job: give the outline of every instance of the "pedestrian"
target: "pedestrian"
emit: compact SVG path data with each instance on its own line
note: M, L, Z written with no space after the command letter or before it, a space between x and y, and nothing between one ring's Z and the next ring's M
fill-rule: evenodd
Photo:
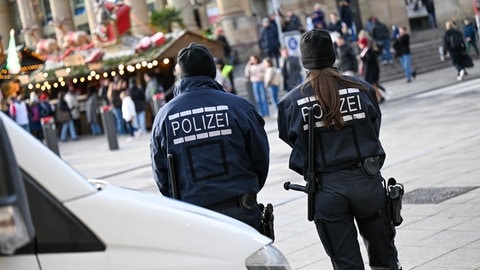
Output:
M381 64L393 64L393 58L390 51L391 47L391 37L389 28L382 22L378 18L374 17L373 22L373 26L371 34L372 39L375 41L381 53Z
M57 100L57 105L55 109L55 115L56 120L61 126L60 141L65 142L67 141L67 136L70 135L70 140L74 141L78 139L74 124L73 117L72 119L70 108L65 100L66 93L62 91L58 93Z
M30 133L29 116L27 104L25 102L22 95L15 91L12 91L12 93L10 97L9 112L10 117L20 126L28 132Z
M342 31L343 35L345 35L349 37L349 41L357 41L357 33L356 26L354 20L354 15L351 9L350 4L350 0L342 0L337 4L339 4L339 8L340 20L346 24L346 31Z
M268 89L270 97L271 103L274 107L276 112L277 106L279 99L278 97L279 87L282 81L281 74L273 64L272 60L270 58L266 58L262 61L265 67L265 73L264 80L265 88Z
M358 66L357 54L349 43L345 40L344 36L340 35L335 41L338 49L338 56L339 60L338 69L343 75L355 76L357 74Z
M127 134L128 134L132 137L136 136L135 135L134 119L135 119L136 115L135 105L130 95L130 90L128 89L124 91L123 90L120 96L122 100L122 116L125 123Z
M128 89L130 92L131 99L133 100L136 114L132 125L136 128L139 135L146 134L147 130L146 123L146 105L147 105L144 92L141 90L136 81L133 77L129 79L129 84Z
M232 50L227 38L226 37L222 28L220 27L218 27L215 32L215 40L223 44L224 57L228 64L229 63L234 63L234 59L232 57Z
M231 94L236 94L236 91L234 81L234 69L235 67L231 64L226 63L221 59L217 58L215 62L223 77L228 78L229 81L231 85L231 89L229 92L233 93Z
M177 96L161 108L155 118L151 140L151 156L154 177L160 191L165 196L172 197L172 188L168 177L175 177L178 184L178 199L213 210L242 221L260 231L261 213L256 201L256 195L265 184L269 165L269 146L263 119L246 99L225 92L215 80L216 70L212 55L205 46L191 43L188 47L181 49L177 56L181 79ZM173 168L168 168L167 154L172 154L174 163ZM177 175L168 174L172 170Z
M436 16L434 1L432 0L422 0L423 7L424 6L425 6L428 16L428 22L429 26L433 29L437 29Z
M459 30L457 30L455 25L452 21L448 21L445 23L446 29L444 36L444 41L443 50L444 48L443 54L446 55L447 51L451 59L452 63L454 67L457 71L457 80L461 81L467 73L463 64L463 59L466 52L466 48L464 40L463 35Z
M47 95L42 95L42 93L39 97L39 101L41 118L55 117L55 106L52 105L49 100L49 96Z
M81 134L81 130L80 111L80 104L78 100L76 90L71 82L70 84L69 82L68 91L65 95L65 100L69 107L71 116L73 120L74 125L76 134Z
M288 92L290 90L294 87L298 85L303 81L302 68L299 57L290 54L287 47L282 47L280 51L281 53L280 63L280 67L283 79L283 89Z
M100 81L100 86L98 90L98 97L99 101L102 106L105 106L110 104L108 98L107 93L108 95L108 89L111 81L110 78L105 78Z
M316 149L314 159L316 179L318 187L314 197L314 222L319 236L325 249L331 260L334 269L365 269L357 237L357 229L366 244L370 268L375 269L401 269L397 256L397 250L394 244L395 227L385 213L386 203L386 195L380 171L385 159L385 153L379 138L381 114L373 89L368 83L356 77L343 76L332 66L335 61L335 52L328 32L314 29L301 36L300 43L302 65L309 71L305 82L288 93L282 98L279 104L278 122L279 138L292 147L288 166L296 172L305 176L308 170L308 118L305 112L310 108L314 109ZM371 160L374 165L370 171L357 166L365 160Z
M263 64L262 64L257 56L251 55L246 65L245 70L245 77L251 82L255 101L256 100L257 108L262 117L269 117L269 110L266 92L265 89L264 84L265 68Z
M35 91L31 91L30 94L29 105L27 106L29 115L30 131L32 135L41 141L43 140L43 134L41 122L41 107L39 101L38 95Z
M285 15L284 20L284 22L282 31L285 32L292 31L296 31L303 32L303 26L301 22L299 17L290 10L288 10Z
M334 32L338 33L340 36L342 33L342 27L344 23L341 21L337 13L333 12L332 11L329 15L329 22L327 26L327 30L333 33Z
M262 28L260 34L260 40L259 40L261 48L266 55L270 58L275 60L275 63L277 67L279 66L280 46L280 42L279 37L278 30L274 23L271 22L270 19L266 17L262 19Z
M121 136L126 134L125 124L122 115L122 101L120 96L121 92L125 91L127 87L127 83L121 76L117 74L113 79L114 80L110 83L107 95L110 103L113 107L113 112L115 119L115 123L117 134Z
M314 11L311 16L312 23L314 28L319 29L325 29L327 25L326 26L325 18L325 14L322 9L322 7L320 3L315 3L313 9L315 10Z
M360 58L362 62L359 73L364 76L365 81L371 84L374 89L375 89L377 101L380 103L385 100L385 94L381 91L385 89L379 84L380 72L377 53L373 48L373 41L363 37L358 40L358 44L361 51L360 54Z
M377 19L375 16L370 16L365 24L365 29L359 30L365 32L365 33L360 34L360 31L358 38L366 37L370 37L372 35L372 31L374 26L374 24ZM365 35L368 34L368 36Z
M156 113L156 109L154 105L154 96L157 94L164 92L163 88L159 83L157 78L153 72L148 72L144 73L144 80L146 84L145 91L145 98L147 103L148 103L151 110L153 117Z
M410 37L405 26L401 26L403 27L399 27L399 34L398 38L394 40L393 47L395 51L395 57L398 58L403 69L406 77L406 82L409 83L414 79L416 78L416 70L412 69L411 62Z
M216 68L216 75L215 79L224 89L226 91L230 93L233 93L233 87L231 82L229 78L223 74L222 69L225 65L223 61L222 60L218 58L214 58L214 60Z
M466 53L469 54L471 46L472 47L473 47L475 51L477 56L479 55L479 50L477 44L477 31L475 27L471 22L469 18L465 18L464 21L464 29L463 27L464 36L466 43Z
M85 114L88 125L89 124L92 135L98 135L102 134L102 129L99 123L99 103L97 93L95 87L96 86L90 85L87 89L87 95L85 103Z

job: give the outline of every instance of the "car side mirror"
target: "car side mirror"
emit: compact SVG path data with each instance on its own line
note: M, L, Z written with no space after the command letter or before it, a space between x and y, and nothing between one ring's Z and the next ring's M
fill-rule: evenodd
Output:
M4 118L0 114L0 253L10 255L33 239L34 235L34 230L27 199L22 176L15 157L6 129L4 122Z

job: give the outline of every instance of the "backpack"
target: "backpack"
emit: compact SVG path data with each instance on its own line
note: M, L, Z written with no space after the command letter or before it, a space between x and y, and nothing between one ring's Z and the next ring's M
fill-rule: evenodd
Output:
M450 49L454 49L463 48L464 46L464 44L463 35L459 32L454 31L449 37L449 41Z
M54 111L52 107L49 103L41 101L39 104L40 110L40 116L43 117L52 116L54 115Z
M389 39L390 37L389 29L384 23L378 22L377 22L374 27L372 31L372 35L374 39L379 40Z
M41 114L40 109L40 105L35 105L37 106L30 106L31 120L32 122L36 122L40 121Z

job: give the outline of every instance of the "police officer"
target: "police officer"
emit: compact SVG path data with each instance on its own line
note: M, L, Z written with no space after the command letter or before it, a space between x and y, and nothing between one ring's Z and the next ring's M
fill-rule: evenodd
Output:
M289 164L291 169L302 175L307 174L308 132L308 111L310 107L314 108L316 158L315 159L317 190L314 196L314 220L318 234L327 253L330 257L334 269L364 269L363 262L357 237L357 229L354 222L358 224L358 230L365 241L370 265L372 269L400 269L397 257L397 251L394 243L395 229L385 212L386 195L382 183L380 170L385 158L385 153L379 140L381 113L372 87L367 83L355 77L343 76L331 66L335 63L335 53L329 33L323 30L313 29L303 34L300 41L301 59L303 65L309 72L305 82L285 95L279 103L278 120L279 137L292 147Z
M260 231L261 227L261 212L256 200L256 195L265 184L269 166L269 146L263 119L247 100L227 92L215 81L216 67L212 56L206 47L193 43L179 51L177 57L181 80L174 92L176 96L161 108L154 121L151 142L151 155L154 177L161 193L166 196L172 197L172 187L170 183L167 162L167 154L173 154L175 176L180 200L211 209L245 222Z

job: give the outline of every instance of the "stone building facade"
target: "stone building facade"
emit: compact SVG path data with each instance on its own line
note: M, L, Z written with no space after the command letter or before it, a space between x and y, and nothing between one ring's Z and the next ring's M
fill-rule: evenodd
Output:
M171 5L182 11L182 17L186 26L189 30L198 31L220 25L231 44L240 54L240 59L244 59L247 55L259 53L258 42L258 21L263 17L272 14L274 6L278 6L282 11L291 10L305 22L305 18L311 14L315 3L321 3L327 19L330 12L337 12L338 0L190 0L124 0L133 7L131 13L133 34L141 35L145 34L146 29L143 25L148 25L148 15L150 9L160 9L167 5ZM5 49L8 43L8 34L11 28L15 28L20 42L24 42L29 46L35 45L35 41L46 36L56 36L58 40L66 30L82 30L91 31L95 26L94 4L98 1L92 0L0 0L0 35L4 37L1 41ZM420 4L417 9L411 9L415 2L422 2L422 0L350 0L351 6L354 11L357 29L361 29L369 17L375 16L388 25L407 26L412 32L429 30L426 18L426 12ZM464 17L475 17L472 0L433 0L436 8L437 23L439 30L443 30L445 21L454 19L460 26ZM208 12L212 6L218 12L217 25L212 26L209 20ZM406 3L411 3L410 10Z

